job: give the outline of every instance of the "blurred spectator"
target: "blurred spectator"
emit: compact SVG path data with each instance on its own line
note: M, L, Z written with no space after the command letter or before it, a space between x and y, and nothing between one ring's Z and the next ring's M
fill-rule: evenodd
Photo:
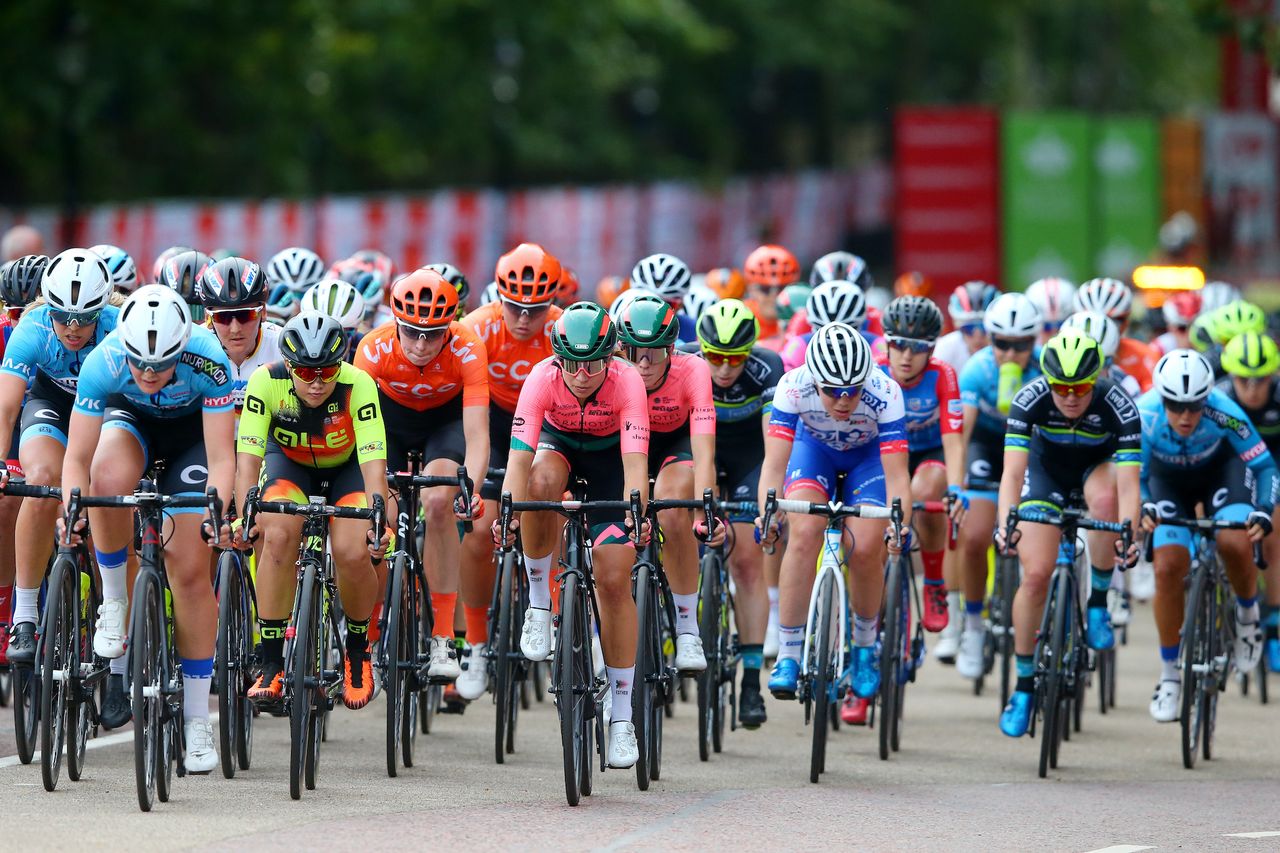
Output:
M28 225L16 225L9 229L0 240L0 262L6 262L27 255L44 253L44 241L39 231Z

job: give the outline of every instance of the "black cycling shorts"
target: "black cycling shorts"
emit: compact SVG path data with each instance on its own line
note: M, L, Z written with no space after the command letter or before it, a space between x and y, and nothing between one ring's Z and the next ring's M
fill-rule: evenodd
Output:
M462 413L462 397L460 393L455 399L437 408L419 411L404 406L381 394L380 402L385 428L388 454L387 463L390 470L407 470L408 452L413 449L422 449L424 464L443 458L461 464L465 461L466 439Z
M940 446L933 448L909 451L908 459L909 475L913 476L920 467L925 464L941 466L945 470L945 457L943 448Z
M978 487L973 484L974 479L998 484L1003 474L1004 436L975 429L971 437L967 452L966 477L965 485L970 497L988 500L994 502L997 493L995 488Z
M1092 454L1066 453L1046 442L1033 440L1028 455L1028 462L1021 491L1019 507L1031 509L1044 509L1059 512L1067 506L1072 491L1083 490L1084 483L1098 465L1110 461L1113 452L1108 448Z
M1208 463L1191 469L1166 466L1154 460L1150 463L1147 479L1149 499L1160 507L1162 516L1189 518L1194 517L1196 503L1203 503L1206 516L1213 516L1225 507L1235 504L1255 505L1256 478L1237 453L1228 451L1218 454Z
M331 505L364 508L368 505L362 471L354 453L344 464L330 468L319 468L303 465L287 457L274 442L269 442L264 458L260 479L262 499L266 501L305 504L310 496L321 496Z
M619 444L602 447L597 445L590 450L575 448L556 431L547 428L545 423L538 442L538 452L551 451L564 459L572 475L586 480L586 501L608 500L615 501L624 499L625 480ZM591 536L594 545L621 544L628 542L625 525L626 513L623 509L589 512L588 519L591 526Z
M489 408L490 457L489 467L493 469L505 469L509 455L514 414L491 402ZM502 480L493 481L486 478L481 487L481 494L484 499L496 501L501 498Z
M717 463L725 493L730 501L757 501L762 461L761 457L748 453L734 453L731 448L718 448ZM729 520L734 523L754 521L759 512L734 512L728 514Z
M690 433L687 425L670 432L651 431L648 454L649 468L649 477L655 480L660 471L669 465L676 464L692 465L692 454Z
M17 435L19 445L34 438L51 438L66 448L71 413L74 405L74 399L65 400L58 398L33 396L28 398L22 409Z
M124 429L134 436L143 451L147 468L163 462L164 470L156 483L160 492L169 496L198 494L203 496L207 487L208 471L201 410L171 418L161 418L142 412L124 397L112 395L107 401L101 430ZM204 513L204 508L168 509L169 514Z

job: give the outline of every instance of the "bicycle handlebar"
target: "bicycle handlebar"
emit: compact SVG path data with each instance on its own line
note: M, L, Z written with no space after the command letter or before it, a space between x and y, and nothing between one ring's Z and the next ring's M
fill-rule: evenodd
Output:
M416 475L409 471L395 472L387 472L388 483L400 493L407 489L414 489L457 486L460 494L459 498L466 508L467 517L462 521L465 533L473 532L473 520L471 511L473 484L468 475L465 466L459 465L455 476L423 475Z
M59 500L63 499L61 489L57 487L31 485L10 481L0 490L6 496L42 499L50 498Z
M255 526L257 515L262 512L312 518L338 518L370 521L375 543L381 539L386 524L386 505L381 495L374 495L372 507L367 508L334 506L325 503L321 500L314 500L305 504L286 502L262 501L259 496L259 488L255 486L249 490L245 500L245 517L244 524L246 532ZM374 566L380 564L382 557L371 557Z
M1246 521L1209 518L1169 518L1161 517L1156 520L1158 525L1164 525L1188 529L1203 533L1209 533L1220 530L1247 530L1250 525ZM1269 563L1265 560L1261 541L1252 543L1254 561L1260 571L1266 571ZM1152 533L1145 533L1143 543L1143 556L1148 561L1152 560L1154 547Z
M1078 529L1114 533L1121 535L1119 552L1121 556L1117 556L1117 564L1122 571L1127 568L1127 555L1133 542L1133 527L1130 519L1123 522L1110 522L1087 517L1082 510L1069 508L1057 513L1038 510L1011 508L1007 522L1006 533L1006 547L1011 548L1016 540L1011 538L1016 534L1017 523L1021 521L1051 525L1061 528L1071 527Z

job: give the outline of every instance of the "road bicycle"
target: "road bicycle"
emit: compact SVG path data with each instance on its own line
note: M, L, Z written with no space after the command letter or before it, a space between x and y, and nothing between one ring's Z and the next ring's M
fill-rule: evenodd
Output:
M996 550L995 554L992 587L987 606L983 656L983 675L974 681L974 695L980 695L985 685L985 677L999 670L999 697L1001 710L1007 705L1015 683L1014 671L1015 667L1014 632L1012 612L1013 602L1021 582L1021 568L1016 553ZM998 492L1000 485L998 481L971 480L970 485L974 490Z
M255 708L248 692L261 665L255 646L254 634L257 606L254 578L249 566L250 553L226 547L219 552L215 578L218 606L218 618L214 678L217 696L221 767L224 778L233 779L238 770L247 770L251 767Z

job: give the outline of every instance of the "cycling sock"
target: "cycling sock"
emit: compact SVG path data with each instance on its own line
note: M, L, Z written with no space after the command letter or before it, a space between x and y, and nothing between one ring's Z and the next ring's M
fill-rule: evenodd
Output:
M926 582L942 582L942 568L945 550L926 550L922 549L920 553L924 571L924 577Z
M473 646L488 643L488 625L489 607L476 607L464 604L464 617L466 624L466 641Z
M111 552L105 552L95 549L95 553L102 581L102 592L104 599L127 599L127 579L126 575L127 547Z
M1178 665L1179 644L1169 646L1160 646L1160 654L1162 666L1162 672L1161 676L1162 680L1166 680L1181 681L1181 676Z
M357 655L363 657L368 655L368 631L370 622L368 618L358 621L347 616L346 623L347 630L346 649L348 657L353 658Z
M38 620L39 587L29 589L16 587L15 592L13 619L13 623L29 622L35 624Z
M1107 593L1110 588L1114 569L1103 569L1096 566L1091 566L1091 589L1087 604L1088 608L1107 607Z
M864 617L855 613L854 618L853 637L854 647L869 647L875 644L878 616Z
M794 626L787 626L779 625L778 635L779 643L778 659L790 659L798 661L803 650L803 639L804 625Z
M984 600L971 601L966 599L964 603L965 612L964 629L966 631L982 632L983 628L983 620L982 616L984 604Z
M552 554L539 558L533 558L525 554L525 565L529 583L529 594L530 606L537 609L549 610L551 606L551 599L548 575L552 560Z
M430 597L433 614L433 632L435 636L450 637L454 636L454 619L456 607L457 593L432 592Z
M267 619L263 618L259 620L263 667L264 674L283 671L284 656L285 634L288 623L288 619Z
M1235 608L1236 621L1242 624L1256 624L1260 618L1260 609L1258 603L1257 596L1256 595L1246 598L1237 596Z
M1015 655L1015 664L1017 677L1015 689L1019 692L1029 693L1034 691L1035 664L1033 655Z
M109 670L111 675L123 676L127 671L127 657L123 656L110 660L109 665Z
M779 596L779 587L772 586L767 588L767 593L769 604L769 611L771 619L776 622L778 618Z
M763 665L763 644L746 644L741 647L740 654L743 665L742 689L751 688L758 692L760 684L760 671Z
M632 718L632 700L631 693L635 670L634 665L630 667L606 667L612 691L612 700L610 724L617 722L630 722Z
M697 617L697 593L685 594L673 594L673 599L676 611L676 634L698 634Z
M183 683L184 699L183 712L184 720L209 719L209 700L214 658L189 659L184 657L180 659L183 673Z
M959 591L953 590L948 592L947 597L948 607L950 615L958 617L962 610L962 596Z

